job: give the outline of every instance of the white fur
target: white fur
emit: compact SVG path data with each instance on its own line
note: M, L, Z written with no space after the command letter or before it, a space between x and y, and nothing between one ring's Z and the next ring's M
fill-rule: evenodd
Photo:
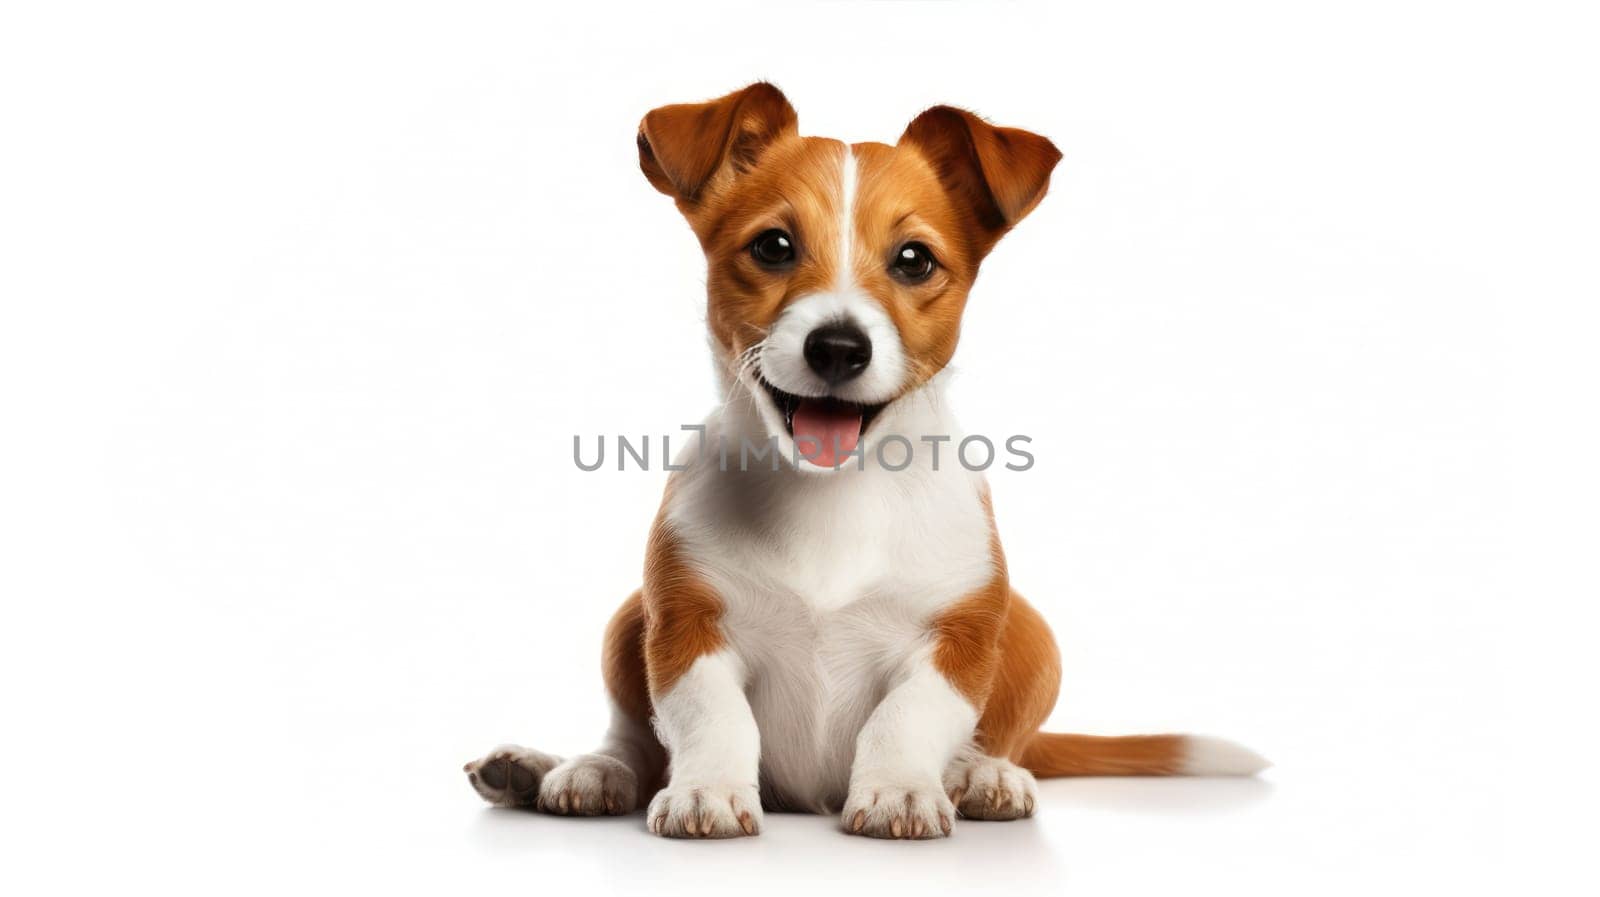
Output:
M725 650L699 657L673 687L655 699L657 731L671 758L673 779L698 784L756 784L759 749L758 731L743 694L746 679L743 662L735 653Z
M876 770L872 783L918 781L936 788L943 764L971 733L976 714L927 664L928 618L991 580L995 573L981 477L957 464L947 444L936 472L927 445L919 443L913 464L904 471L885 470L869 460L863 471L851 466L830 477L809 477L790 467L720 471L716 453L684 450L665 513L687 559L723 599L727 650L697 663L659 707L673 760L673 787L681 775L729 780L728 769L748 770L756 751L754 733L733 721L752 719L760 735L760 774L778 805L814 811L838 811L845 802L858 749ZM960 436L939 395L944 378L937 378L886 408L881 424L916 441L920 434ZM707 419L706 439L713 442L764 430L755 398L746 392ZM698 743L704 752L685 757ZM896 719L909 726L896 734Z
M837 289L842 293L848 293L855 288L852 265L854 237L854 204L856 192L857 165L852 147L845 145L841 166L840 241L838 255L839 265L836 274Z
M760 371L770 383L783 391L802 396L830 396L871 405L891 399L904 386L907 369L905 353L897 328L882 307L860 289L851 288L809 295L790 304L776 319L762 344L758 357ZM837 320L853 320L866 334L872 343L872 358L866 369L856 378L833 389L808 366L803 353L806 337L820 325Z
M1185 754L1180 770L1181 774L1197 776L1251 776L1271 766L1270 762L1250 749L1231 741L1216 736L1185 736Z

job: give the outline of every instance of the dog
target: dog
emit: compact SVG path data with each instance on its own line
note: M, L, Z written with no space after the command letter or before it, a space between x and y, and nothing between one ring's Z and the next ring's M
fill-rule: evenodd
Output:
M473 788L490 803L572 816L628 814L646 799L648 831L675 839L756 836L766 810L838 813L844 832L880 838L925 839L949 836L957 818L1013 821L1036 813L1038 777L1085 775L1252 775L1267 764L1247 748L1213 737L1170 735L1107 737L1041 732L1060 688L1060 657L1047 623L1010 585L985 480L952 458L943 437L961 438L942 398L967 296L986 253L1042 200L1061 154L1047 138L941 105L918 114L893 146L799 136L796 112L777 87L760 82L710 102L659 107L645 115L636 138L640 167L651 185L673 199L698 238L707 260L707 324L727 401L706 419L699 451L683 450L648 540L642 587L625 601L605 630L601 665L613 715L600 748L567 760L518 746L503 746L464 767ZM777 446L771 464L730 465L727 453L702 450L711 444ZM908 437L895 453L896 469L866 447L895 433Z

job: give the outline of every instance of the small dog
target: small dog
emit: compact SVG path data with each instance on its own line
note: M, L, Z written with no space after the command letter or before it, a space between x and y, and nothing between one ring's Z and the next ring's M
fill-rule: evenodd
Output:
M765 809L839 813L846 833L918 840L950 835L955 817L1011 821L1036 811L1036 776L1254 774L1267 764L1248 749L1214 738L1172 735L1105 737L1040 732L1057 698L1061 665L1051 633L1040 615L1011 588L983 477L937 451L942 437L961 438L941 398L966 299L985 254L1042 200L1060 153L1047 138L941 105L917 115L894 146L799 136L795 111L778 88L760 82L709 103L664 106L645 115L637 139L641 169L653 187L673 198L700 241L708 263L708 327L728 401L706 420L701 444L777 446L771 465L730 465L724 452L684 451L649 538L642 588L623 603L605 632L601 669L613 705L611 726L600 749L566 760L522 747L505 746L464 767L473 786L488 802L564 815L626 814L648 797L648 830L667 837L721 838L758 834ZM866 445L902 433L896 469Z

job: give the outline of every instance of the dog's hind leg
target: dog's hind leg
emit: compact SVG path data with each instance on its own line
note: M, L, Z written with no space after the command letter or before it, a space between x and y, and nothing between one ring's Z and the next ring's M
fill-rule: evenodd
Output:
M1055 702L1060 681L1060 662L1056 647L1045 620L1020 596L1012 591L1000 637L1000 648L994 684L977 726L974 743L958 753L943 775L945 791L965 819L1010 820L1032 816L1039 798L1034 774L1016 762L1023 748L1047 718Z
M619 815L629 813L658 789L665 767L665 753L649 724L650 710L642 650L644 620L640 594L636 592L622 605L606 629L602 668L612 707L612 722L599 749L565 760L518 746L505 746L464 767L473 786L487 801L499 806L530 807L558 815Z
M501 745L480 759L469 762L463 767L473 788L489 803L503 807L535 807L542 781L548 772L561 763L560 758L516 745Z

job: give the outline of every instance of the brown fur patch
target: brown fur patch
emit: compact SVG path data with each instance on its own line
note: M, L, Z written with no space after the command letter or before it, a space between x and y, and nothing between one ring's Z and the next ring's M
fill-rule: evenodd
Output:
M1059 653L1048 625L1033 607L1013 590L999 640L998 665L990 693L977 726L977 744L989 755L1015 759L1021 749L1047 719L1058 697L1061 674Z
M650 696L660 696L672 687L699 657L720 649L726 643L719 624L724 609L720 597L688 563L683 554L680 541L663 514L656 519L649 541L642 594L646 678Z
M652 713L644 657L645 617L642 590L630 595L612 617L605 630L602 655L602 673L607 690L619 709L637 721L648 723Z
M1010 590L1002 586L998 588L987 588L963 599L936 616L933 622L934 641L933 662L936 669L948 679L952 686L978 708L984 708L988 702L998 666L998 638L1004 622Z

